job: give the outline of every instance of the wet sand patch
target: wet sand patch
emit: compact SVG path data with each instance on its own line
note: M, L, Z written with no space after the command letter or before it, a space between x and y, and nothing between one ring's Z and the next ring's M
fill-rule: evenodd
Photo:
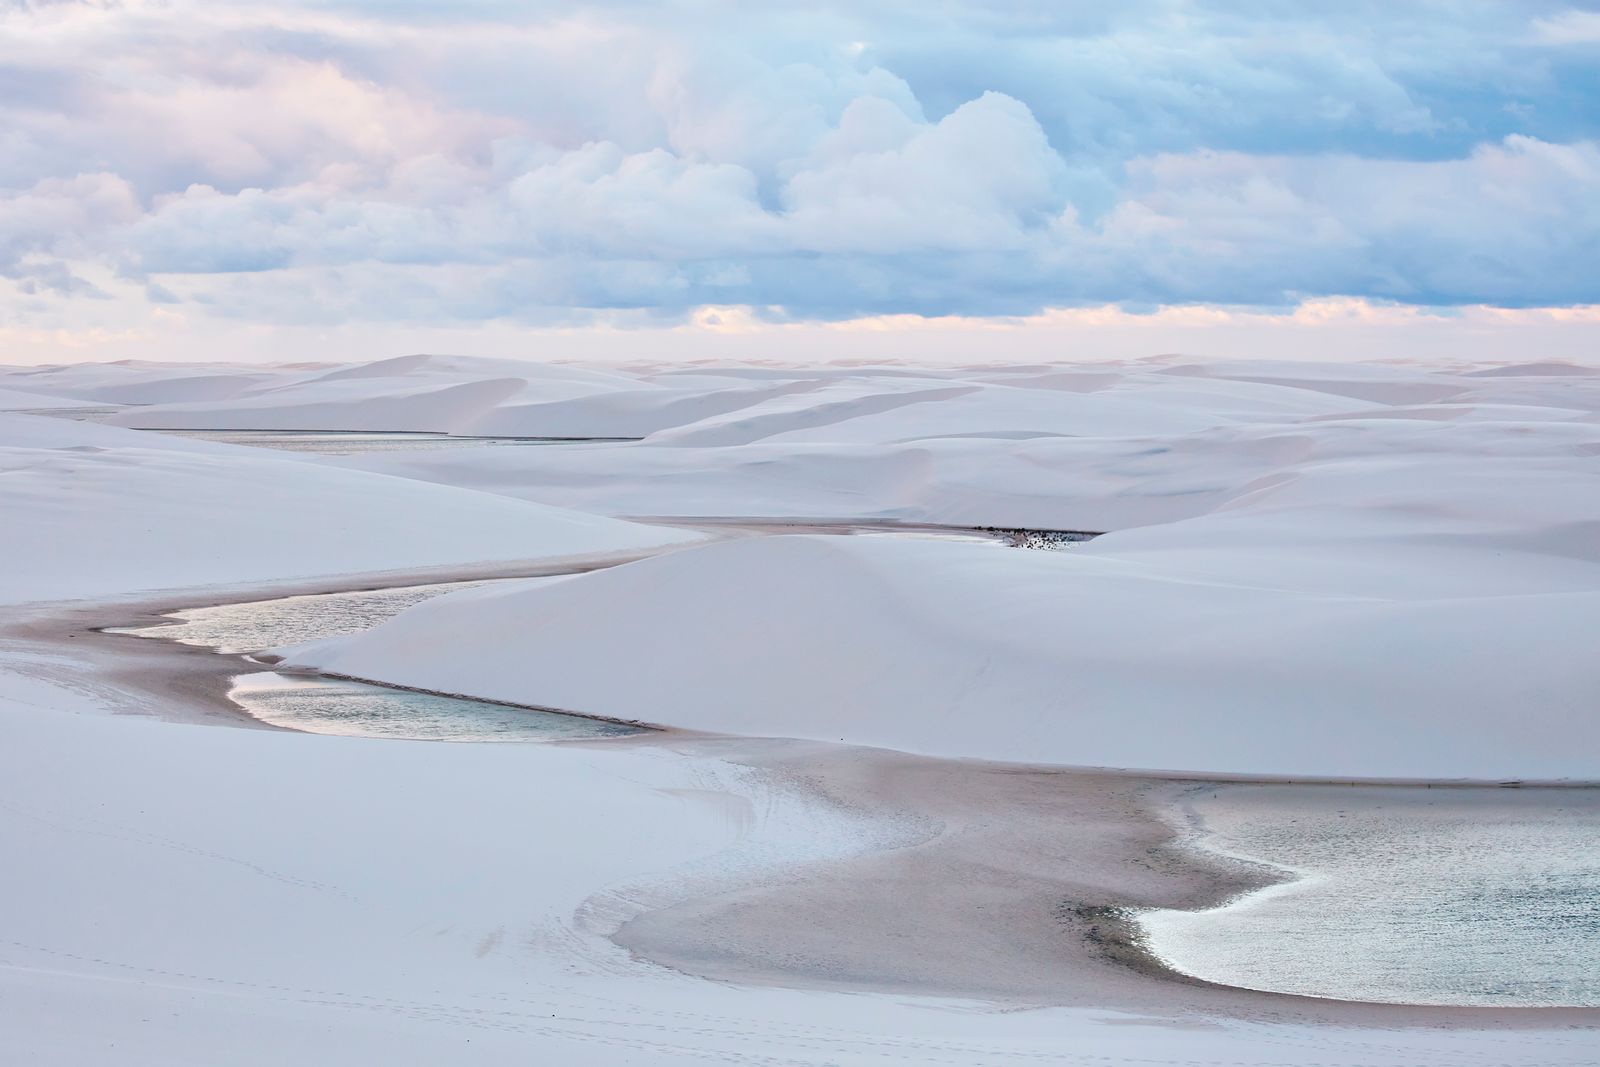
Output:
M662 738L624 742L662 744L762 769L840 809L888 824L887 840L858 853L747 876L724 876L668 887L613 932L614 940L642 958L717 981L971 998L1019 1007L1054 1006L1095 1007L1145 1013L1173 1020L1208 1017L1386 1027L1600 1028L1600 1010L1578 1008L1452 1007L1342 1001L1224 986L1177 972L1149 950L1133 917L1142 909L1206 909L1273 881L1273 874L1193 847L1172 816L1195 781L1122 772L989 764L789 741Z

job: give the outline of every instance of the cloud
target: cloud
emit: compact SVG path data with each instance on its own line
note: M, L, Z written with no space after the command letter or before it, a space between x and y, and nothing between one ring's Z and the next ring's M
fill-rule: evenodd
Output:
M24 262L36 257L89 255L105 234L139 217L140 207L129 184L114 174L80 174L70 178L44 178L24 189L0 192L0 275L14 276Z
M1355 296L1425 305L1586 303L1600 300L1600 280L1588 262L1600 240L1600 105L1582 59L1594 14L1554 4L1397 6L1128 3L1091 11L1058 4L846 5L556 4L335 2L270 7L131 1L118 5L50 4L0 10L0 269L28 299L103 295L108 275L136 285L146 306L182 300L214 315L259 322L568 322L603 313L686 320L698 306L745 306L771 321L902 314L1013 316L1066 305L1207 303L1291 306L1308 297Z
M859 97L846 108L837 125L784 185L782 219L790 247L799 251L886 254L1019 250L1029 241L1028 233L1061 207L1066 169L1026 105L1002 94L986 93L934 123L916 123L893 105L876 97Z
M1498 303L1512 305L1595 302L1600 288L1584 264L1600 240L1600 149L1593 143L1556 145L1513 136L1500 144L1479 146L1465 159L1430 162L1359 159L1355 157L1268 157L1208 152L1135 161L1131 166L1128 196L1095 231L1070 225L1065 243L1137 272L1122 284L1152 300L1189 299L1279 305L1299 295L1356 294L1423 304Z
M1535 19L1532 26L1535 39L1542 43L1557 45L1591 45L1600 44L1600 12L1576 10L1567 10L1545 17Z
M1588 265L1600 236L1600 148L1515 138L1481 147L1466 159L1429 162L1203 152L1129 160L1123 196L1103 218L1085 223L1073 209L1065 167L1019 102L991 95L930 124L888 119L875 102L850 111L833 138L781 186L779 206L762 207L753 173L731 164L690 163L660 149L629 155L609 143L553 154L498 183L480 173L465 196L411 198L410 185L362 194L312 186L224 194L202 185L165 199L113 234L126 271L138 277L338 270L353 317L510 317L546 321L564 309L630 307L673 316L703 304L751 304L801 318L893 313L1014 315L1065 304L1207 302L1283 306L1313 295L1353 294L1427 305L1490 303L1519 306L1600 300L1600 283ZM861 130L861 113L877 113L883 127L870 137ZM381 285L352 285L364 270ZM277 282L255 277L254 292ZM292 299L273 312L292 315ZM220 305L237 298L218 288Z

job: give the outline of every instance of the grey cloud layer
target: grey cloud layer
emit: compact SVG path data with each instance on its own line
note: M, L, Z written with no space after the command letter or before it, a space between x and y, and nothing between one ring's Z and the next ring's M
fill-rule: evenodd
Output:
M50 4L0 13L0 272L18 283L13 317L42 314L41 292L78 300L105 295L81 276L101 269L147 286L148 299L259 320L578 318L589 308L671 316L703 304L748 304L776 316L832 318L883 312L1013 314L1073 303L1282 303L1334 293L1426 304L1600 302L1600 73L1600 19L1572 5L1344 5L1336 16L1308 19L1301 4L1227 4L1133 3L1106 15L1059 5L879 6L873 16L780 5L748 9L615 4L534 11L522 5L466 4L445 18L419 4L348 3L293 7Z

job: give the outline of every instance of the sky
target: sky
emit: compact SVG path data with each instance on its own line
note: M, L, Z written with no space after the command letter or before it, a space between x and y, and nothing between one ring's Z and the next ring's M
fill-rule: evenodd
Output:
M1600 3L1235 1L790 3L339 0L279 4L176 0L0 0L0 364L124 358L376 358L422 349L593 358L675 355L901 358L1087 358L1177 351L1324 357L1600 358Z

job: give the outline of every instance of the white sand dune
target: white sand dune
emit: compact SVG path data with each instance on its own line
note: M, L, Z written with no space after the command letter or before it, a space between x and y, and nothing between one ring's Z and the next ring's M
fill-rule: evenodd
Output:
M413 383L374 393L366 379L348 379L293 386L261 392L221 405L209 403L172 403L127 409L107 420L114 424L140 428L405 431L409 432L449 432L505 400L518 395L527 387L523 378L505 378L419 388Z
M826 426L784 430L766 438L775 443L892 443L944 437L1002 437L1017 438L1051 436L1087 437L1165 435L1193 432L1237 421L1237 412L1261 408L1260 398L1241 399L1244 389L1183 390L1163 383L1156 388L1098 390L1090 395L1058 390L1016 389L1006 386L983 386L930 407L906 407L844 420ZM1333 410L1348 410L1350 405L1306 404L1290 390L1281 390L1278 408L1291 408L1289 401L1299 400L1295 407L1320 414Z
M81 402L70 398L42 393L36 393L18 389L0 388L0 412L73 408L83 406Z
M822 988L703 981L635 957L609 939L624 923L731 877L781 895L793 873L902 843L904 813L851 806L784 774L653 744L443 745L220 729L125 715L140 705L83 640L18 634L22 622L151 594L203 604L221 588L381 570L653 549L685 535L602 515L851 516L1114 531L1059 554L928 540L799 536L722 541L535 588L514 583L461 592L411 609L375 631L299 650L304 662L392 681L736 733L815 738L952 756L1270 773L1599 778L1592 635L1600 612L1600 406L1591 375L1539 367L1501 376L1387 367L1240 364L966 368L571 367L418 355L371 365L107 365L0 371L0 388L83 404L145 403L148 416L479 432L629 426L644 442L307 457L53 419L0 415L0 850L0 1062L61 1065L503 1063L816 1065L1107 1063L1450 1067L1481 1061L1575 1067L1596 1062L1593 1020L1379 1019L1241 995L1176 1009L1154 994L1126 1012L1085 981L1065 1009ZM862 890L904 906L891 879Z
M173 428L470 432L473 421L501 406L555 401L639 387L629 376L569 366L462 357L417 355L364 364L294 368L252 373L232 372L199 376L149 374L127 367L122 375L72 376L59 384L98 400L139 405L111 419L117 424L143 428Z
M462 431L470 434L570 438L642 438L661 430L693 423L749 407L771 398L815 389L820 383L804 380L756 386L719 382L681 387L655 385L598 392L568 399L519 404L506 403L463 425Z
M928 380L866 378L823 382L817 389L799 393L790 392L725 415L712 417L652 435L651 444L724 447L748 445L779 434L833 427L908 407L916 407L949 401L977 391L981 387Z
M1259 552L1266 563L1251 576L1235 557L1229 581L1214 558L1189 565L1182 551L1120 555L1110 543L1098 552L1037 553L989 546L866 538L797 537L723 543L539 588L466 592L416 607L373 631L295 650L292 661L407 685L737 734L802 737L939 755L1067 764L1233 773L1352 777L1591 778L1600 734L1589 703L1600 688L1600 664L1572 654L1572 637L1600 617L1600 564L1587 564L1585 589L1516 594L1500 586L1479 594L1386 596L1294 588L1291 577L1308 560ZM1528 563L1530 585L1557 585L1580 568L1557 569L1537 557Z
M1355 777L1600 778L1590 706L1600 673L1579 648L1600 612L1600 497L1593 492L1600 428L1576 408L1510 404L1417 406L1397 374L1355 370L1335 382L1365 382L1403 408L1278 385L1290 396L1327 396L1356 410L1332 417L1316 402L1265 421L1239 421L1228 390L1189 392L1187 414L1168 435L930 440L882 446L794 441L795 431L734 448L645 444L519 453L382 457L373 466L608 512L852 516L1120 531L1061 555L1034 555L966 545L804 540L720 545L543 590L486 593L428 604L376 631L300 652L305 662L367 678L702 729L835 740L941 755L1213 772ZM969 392L805 429L816 436L877 418L901 418L927 432L974 395ZM1118 426L1122 388L1049 395L1106 407L1095 416ZM1022 403L1013 426L1029 426L1034 407ZM612 660L636 665L625 675L603 669ZM786 413L803 426L817 407ZM998 410L977 425L1007 426Z
M689 369L640 365L602 370L566 364L419 354L368 364L243 368L219 364L194 367L131 364L0 373L9 389L135 406L115 417L122 425L163 428L358 429L563 438L648 437L661 446L727 447L757 442L886 444L944 437L1007 438L1060 435L1082 437L1179 434L1216 426L1345 416L1386 408L1502 404L1600 412L1600 380L1578 368L1564 375L1560 364L1534 364L1528 373L1490 375L1485 368L1425 371L1399 366L1253 361L1100 365L1092 369L848 367L796 368L711 365Z
M235 395L251 386L307 371L307 366L264 367L225 363L165 363L138 361L104 363L77 363L28 368L0 368L0 377L10 387L76 399L80 405L105 404L131 403L174 402L210 397L218 399ZM237 390L223 383L237 383ZM196 386L197 381L211 384Z
M1430 466L1456 453L1494 474L1543 455L1553 477L1576 490L1588 480L1600 436L1594 420L1572 409L1449 404L1434 408L1384 408L1341 416L1310 416L1292 421L1225 425L1197 432L1147 436L935 438L883 445L767 442L738 447L659 447L653 444L395 453L336 459L341 465L496 492L534 501L615 515L818 516L1104 531L1192 518L1222 505L1263 478L1297 472L1301 463L1333 463L1417 452L1414 477L1425 490ZM1404 471L1381 490L1385 497L1406 491ZM1351 515L1363 508L1358 488L1341 505ZM1584 495L1576 491L1556 494L1556 501Z
M691 539L688 535L461 489L307 463L281 454L192 442L115 428L28 416L0 416L0 513L14 518L0 524L0 557L8 562L0 581L0 602L13 603L123 594L134 591L248 581L268 582L315 576L495 560L516 560L627 552Z

